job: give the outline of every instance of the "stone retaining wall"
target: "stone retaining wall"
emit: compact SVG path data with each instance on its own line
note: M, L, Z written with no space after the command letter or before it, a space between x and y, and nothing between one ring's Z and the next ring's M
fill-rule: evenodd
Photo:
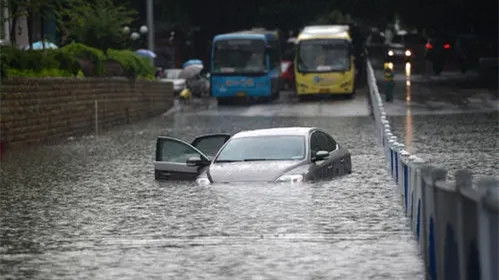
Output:
M0 140L5 144L25 144L40 142L56 141L67 137L81 135L88 133L95 133L96 107L99 131L119 125L133 122L163 113L173 105L173 91L171 83L152 81L136 81L132 83L126 79L114 78L17 78L4 80L1 85L0 122Z

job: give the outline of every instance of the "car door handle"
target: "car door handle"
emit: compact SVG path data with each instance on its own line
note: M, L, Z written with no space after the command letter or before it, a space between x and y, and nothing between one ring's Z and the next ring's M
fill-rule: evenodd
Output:
M328 169L332 169L333 168L333 164L327 166Z
M340 163L344 163L345 161L343 157L340 161Z

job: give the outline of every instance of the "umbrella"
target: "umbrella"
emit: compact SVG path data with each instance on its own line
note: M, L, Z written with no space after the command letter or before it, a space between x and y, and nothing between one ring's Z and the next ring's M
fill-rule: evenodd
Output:
M202 65L194 64L184 68L180 73L178 77L178 78L183 79L189 79L194 77L200 73L202 71L203 67Z
M203 66L203 62L201 60L197 59L192 59L190 60L189 60L183 64L183 68L185 68L191 65L199 65Z
M33 50L50 49L58 49L58 46L55 44L51 42L46 41L42 42L43 41L37 41L32 44L33 48ZM27 50L31 49L31 47L29 44L23 49Z
M156 55L153 51L146 49L139 49L135 51L136 54L143 57L154 58L156 57Z

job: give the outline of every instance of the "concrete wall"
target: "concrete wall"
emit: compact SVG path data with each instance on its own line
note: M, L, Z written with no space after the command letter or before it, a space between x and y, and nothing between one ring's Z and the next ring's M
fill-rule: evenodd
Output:
M173 97L172 84L154 81L137 81L132 83L125 79L113 78L19 78L3 80L1 87L0 120L0 140L7 145L55 141L71 136L75 136L90 133L95 133L96 119L96 110L99 131L119 125L129 123L160 114L170 108L173 103Z

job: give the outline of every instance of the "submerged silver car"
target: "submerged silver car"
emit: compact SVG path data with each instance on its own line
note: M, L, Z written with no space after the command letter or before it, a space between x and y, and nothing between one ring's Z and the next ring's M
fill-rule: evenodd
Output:
M214 183L261 181L268 182L296 182L321 180L351 173L351 156L349 151L339 145L329 134L318 128L308 127L290 127L282 128L263 129L239 132L233 136L226 134L211 134L198 137L190 144L175 138L164 136L158 137L156 146L155 179L195 179L198 184L204 185Z

